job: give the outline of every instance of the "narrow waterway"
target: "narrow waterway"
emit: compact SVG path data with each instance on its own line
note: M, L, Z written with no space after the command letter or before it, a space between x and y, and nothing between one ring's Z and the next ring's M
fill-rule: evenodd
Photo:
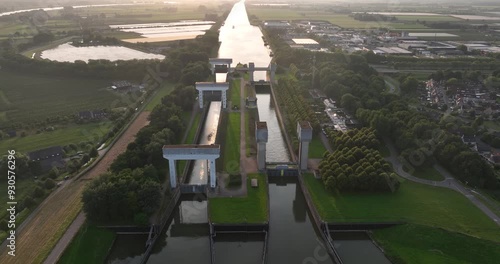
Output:
M379 248L373 243L368 235L364 232L331 232L331 235L334 241L334 246L339 254L344 264L356 264L360 263L383 264L391 264L391 263Z
M214 101L210 103L209 108L203 129L199 139L198 144L209 145L215 143L221 108L221 101ZM208 180L208 165L206 160L195 160L191 173L188 178L188 184L207 184Z
M313 263L322 264L333 263L326 250L320 235L313 225L304 196L295 177L270 177L269 181L270 217L270 230L267 261L270 263L283 263L292 264Z
M210 264L210 251L209 228L207 222L207 212L206 201L198 201L195 196L190 199L183 199L178 207L174 211L172 219L167 223L168 229L161 234L157 241L152 253L149 258L147 263L157 264L170 263L191 263Z

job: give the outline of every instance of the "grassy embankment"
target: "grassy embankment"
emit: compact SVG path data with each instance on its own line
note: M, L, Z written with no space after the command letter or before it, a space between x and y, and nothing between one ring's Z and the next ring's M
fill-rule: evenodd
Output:
M108 252L111 248L116 235L115 233L104 228L99 228L88 223L85 223L71 243L66 249L58 262L58 263L63 264L105 263Z
M309 149L309 158L319 159L323 157L324 153L327 151L321 140L317 134L316 133L313 137L312 141L310 142Z
M470 263L493 264L497 263L500 258L500 244L454 232L447 231L443 229L413 224L403 225L385 229L381 229L373 231L373 236L379 245L383 247L387 256L391 259L394 264L403 263L448 263L461 264Z
M240 112L230 112L221 114L221 118L225 118L221 123L218 133L222 133L221 138L224 138L221 142L222 160L222 171L232 174L239 173L240 167L240 147L241 125L241 116ZM236 80L233 80L229 90L229 97L234 102L238 102L239 105L241 93L240 90L240 79Z
M262 223L268 221L268 200L267 193L266 175L262 174L249 174L247 178L247 197L220 197L210 198L209 209L211 221L215 223ZM258 179L258 187L256 188L251 187L251 179L254 178Z
M487 250L482 253L486 259L494 259L496 252L500 247L500 228L464 196L452 190L424 185L408 181L402 180L400 189L394 193L349 193L335 194L326 191L322 182L308 173L304 178L313 200L322 218L328 222L369 222L402 221L412 224L374 232L377 239L388 251L388 255L395 259L400 258L409 263L441 263L442 252L446 252L451 259L461 259L460 251L474 251ZM401 235L404 229L412 229L414 225L422 225L423 234L413 233L406 236ZM414 247L420 256L418 260L427 259L427 261L418 261L414 259L412 251ZM457 250L450 250L450 242L457 246ZM434 232L441 232L440 235L429 235ZM482 247L483 244L488 244L488 247Z

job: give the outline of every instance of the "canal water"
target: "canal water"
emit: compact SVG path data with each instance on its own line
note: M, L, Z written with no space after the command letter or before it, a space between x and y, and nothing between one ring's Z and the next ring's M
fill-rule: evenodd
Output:
M380 249L373 243L368 235L364 232L331 232L331 236L334 242L334 246L342 259L343 263L348 264L368 263L375 264L392 264L386 257Z
M270 220L267 263L308 264L316 263L321 264L333 263L328 253L318 232L313 225L311 215L309 211L303 194L295 177L269 177Z
M221 42L219 53L220 58L233 58L233 68L238 63L247 64L254 61L256 67L267 67L271 61L270 52L269 48L265 46L262 37L262 33L259 27L252 26L249 21L244 2L242 1L235 4L220 31L219 39ZM260 122L266 120L268 128L268 138L266 158L268 162L287 162L291 160L283 137L278 122L270 93L260 93L256 95ZM267 80L266 71L254 73L254 81Z

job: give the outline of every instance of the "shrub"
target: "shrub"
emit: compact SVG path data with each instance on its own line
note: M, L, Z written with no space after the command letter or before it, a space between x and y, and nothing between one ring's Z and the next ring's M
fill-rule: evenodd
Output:
M54 180L49 178L47 178L44 183L44 187L49 190L55 187L56 185Z

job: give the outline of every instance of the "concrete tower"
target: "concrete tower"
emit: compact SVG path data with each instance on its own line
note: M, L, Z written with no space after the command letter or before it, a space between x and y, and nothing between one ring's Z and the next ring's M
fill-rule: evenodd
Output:
M309 122L307 121L300 121L297 125L297 131L299 142L299 168L302 170L307 170L308 160L309 143L311 142L313 133L311 132L313 131L311 126Z
M277 64L275 63L271 63L270 66L270 82L273 83L274 83L275 79L275 74L277 66Z
M268 141L268 134L267 123L265 122L256 122L255 139L256 137L257 145L257 156L258 168L259 170L263 170L265 169L266 161L266 144Z
M254 81L254 74L255 68L255 64L254 62L250 62L248 65L249 77L249 81L252 82Z

